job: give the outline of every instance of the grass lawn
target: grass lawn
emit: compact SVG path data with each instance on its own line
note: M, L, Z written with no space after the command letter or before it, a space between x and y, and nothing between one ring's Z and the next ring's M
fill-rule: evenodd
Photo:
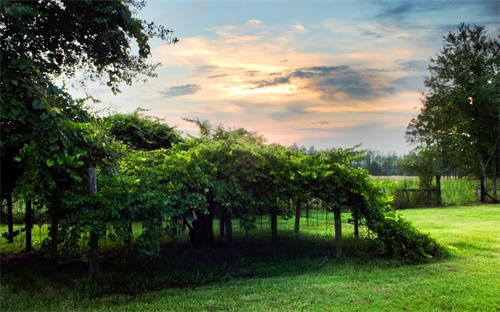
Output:
M422 231L427 232L454 252L452 257L418 265L405 265L381 259L370 259L365 255L363 242L350 237L351 228L344 224L344 243L345 257L339 260L332 259L333 245L332 229L319 222L305 226L305 218L298 238L292 232L293 220L280 221L280 242L274 245L267 241L267 228L250 234L251 239L238 235L235 247L239 255L237 264L230 268L223 265L223 247L213 251L188 249L181 246L165 249L160 260L138 263L117 254L102 262L100 287L84 279L86 265L69 261L52 272L42 260L34 261L23 258L2 261L0 311L298 311L500 311L500 205L409 209L402 212Z

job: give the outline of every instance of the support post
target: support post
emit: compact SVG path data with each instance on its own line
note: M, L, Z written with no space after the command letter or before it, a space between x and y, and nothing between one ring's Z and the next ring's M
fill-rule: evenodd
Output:
M302 204L300 199L298 197L296 200L295 218L295 222L294 229L296 234L298 234L300 230L300 224L301 210L301 206Z
M90 249L89 258L89 275L90 279L95 280L98 274L98 240L99 238L95 231L91 231L90 235L89 244ZM96 168L92 167L88 169L89 194L92 197L97 190L96 177Z
M13 209L12 194L9 192L7 195L7 209L8 229L8 243L13 243L14 241L14 236L13 231L14 233L13 226Z
M436 175L436 189L437 205L440 206L442 205L441 186L440 183L440 175Z
M341 218L341 209L339 205L335 205L333 208L334 214L335 235L336 258L339 258L342 254L342 239Z
M277 203L273 205L273 206L271 209L271 232L272 242L276 242L277 240L277 218L278 210Z
M25 218L25 222L26 226L25 230L26 234L26 252L31 252L32 248L32 229L33 225L32 216L32 202L33 201L29 200L26 203Z
M356 216L354 218L354 235L357 239L359 236L359 219L356 214Z

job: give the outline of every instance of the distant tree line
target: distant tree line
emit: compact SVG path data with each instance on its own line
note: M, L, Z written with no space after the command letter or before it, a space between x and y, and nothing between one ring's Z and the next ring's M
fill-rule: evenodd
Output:
M353 162L351 166L363 168L368 170L369 174L373 176L393 176L410 175L410 173L402 169L399 164L405 156L399 156L394 152L390 152L386 153L374 150L368 149L362 158Z

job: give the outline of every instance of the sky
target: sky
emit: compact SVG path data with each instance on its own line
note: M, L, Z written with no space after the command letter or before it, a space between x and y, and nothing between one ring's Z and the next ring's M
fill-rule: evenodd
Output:
M243 127L264 136L269 142L290 146L294 144L317 149L346 148L361 144L361 148L402 155L414 148L405 142L405 130L412 117L416 116L421 106L420 97L424 90L423 79L428 73L429 59L439 53L443 46L443 36L455 31L461 22L486 26L490 36L498 35L500 24L500 1L462 0L388 1L187 1L182 2L149 0L137 16L172 29L179 42L173 46L156 39L150 42L152 49L151 62L161 62L163 66L157 69L158 78L121 88L122 94L114 95L104 86L90 85L87 91L102 101L96 109L105 112L131 113L138 107L150 110L145 114L161 118L168 124L185 133L197 135L199 129L182 118L209 120L214 127L220 124L227 128Z

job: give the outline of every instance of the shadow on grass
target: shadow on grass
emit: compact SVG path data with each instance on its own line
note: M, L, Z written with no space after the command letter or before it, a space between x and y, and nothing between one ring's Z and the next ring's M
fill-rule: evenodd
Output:
M143 259L132 249L111 250L101 251L100 258L99 277L95 282L88 279L88 263L78 257L65 256L56 268L51 268L49 259L45 256L31 255L21 255L2 259L1 273L3 286L11 292L15 292L46 291L49 298L51 292L66 291L69 295L83 298L110 295L121 295L134 296L142 293L169 288L193 288L212 283L219 283L235 279L258 278L311 273L322 269L327 265L337 265L354 264L363 266L380 265L380 261L390 265L376 256L374 243L370 240L347 237L343 239L344 254L339 258L335 257L334 237L328 237L303 234L297 235L290 233L282 236L275 243L265 236L237 237L235 241L236 263L232 266L226 265L224 242L220 241L209 247L192 247L186 241L164 246L159 256L153 259Z

